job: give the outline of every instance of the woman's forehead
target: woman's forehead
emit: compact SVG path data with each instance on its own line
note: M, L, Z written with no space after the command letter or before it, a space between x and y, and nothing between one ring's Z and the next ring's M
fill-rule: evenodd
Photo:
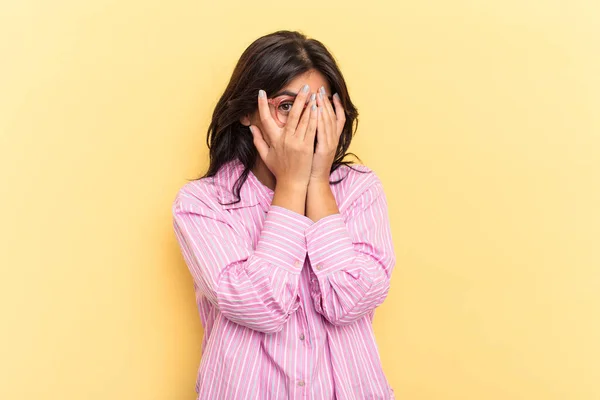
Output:
M283 89L285 90L278 91L275 95L274 93L273 98L281 99L285 99L288 98L293 99L297 96L298 92L297 91L289 90Z
M296 94L301 90L304 84L309 84L309 93L316 93L322 85L324 86L327 95L330 95L330 89L329 84L326 78L318 71L314 70L310 70L296 77L287 85L279 91L279 93L286 92Z

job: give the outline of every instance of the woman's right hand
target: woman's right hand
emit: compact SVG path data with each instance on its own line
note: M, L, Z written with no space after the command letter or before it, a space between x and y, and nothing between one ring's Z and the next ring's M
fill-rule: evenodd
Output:
M315 95L311 97L309 104L304 109L309 93L309 86L305 85L296 97L284 127L278 126L271 114L265 91L259 90L258 107L262 131L255 125L250 126L253 136L253 141L263 162L275 176L278 184L288 184L292 186L307 186L310 178L314 148L314 141L317 125L317 113ZM264 136L268 139L270 145L265 141Z

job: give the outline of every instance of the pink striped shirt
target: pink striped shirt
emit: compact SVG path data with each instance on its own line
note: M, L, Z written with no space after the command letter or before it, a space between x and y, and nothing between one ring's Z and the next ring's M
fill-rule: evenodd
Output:
M359 173L343 165L330 176L332 181L348 175L340 184L330 185L341 213L327 216L315 222L303 215L271 203L274 192L250 173L240 192L241 202L231 205L220 205L234 199L232 188L244 165L236 160L224 165L214 178L205 178L188 183L179 190L173 205L174 228L185 261L193 277L198 308L204 331L202 354L196 385L197 400L282 399L336 399L341 400L394 399L394 393L383 372L372 326L374 311L386 298L395 261L385 194L381 182L373 171L362 165L352 166L369 173Z

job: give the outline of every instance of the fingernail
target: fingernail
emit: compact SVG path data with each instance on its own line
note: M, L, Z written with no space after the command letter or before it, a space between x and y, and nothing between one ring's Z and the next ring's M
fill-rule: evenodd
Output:
M302 92L307 93L309 89L309 85L307 84L305 84L302 88Z
M316 95L317 94L313 93L310 98L310 100L311 102L315 100L316 99Z
M266 97L266 93L265 91L261 89L260 91L259 89L259 97L263 97L262 98Z
M313 110L311 111L315 111L317 107L316 104L313 104L311 109Z
M252 128L253 127L249 126L248 127L251 133L253 133Z
M319 90L322 95L325 95L325 90L324 86L321 86Z
M340 100L340 97L338 93L335 93L333 97L337 99L338 100Z

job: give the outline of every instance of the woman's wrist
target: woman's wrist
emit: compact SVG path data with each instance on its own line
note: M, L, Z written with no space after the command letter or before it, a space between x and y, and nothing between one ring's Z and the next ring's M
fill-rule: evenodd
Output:
M308 185L294 182L283 182L281 183L277 182L275 189L272 204L286 208L304 216L306 203L307 187Z
M329 177L311 177L310 182L309 180L308 186L310 189L329 188L330 183L329 182Z

